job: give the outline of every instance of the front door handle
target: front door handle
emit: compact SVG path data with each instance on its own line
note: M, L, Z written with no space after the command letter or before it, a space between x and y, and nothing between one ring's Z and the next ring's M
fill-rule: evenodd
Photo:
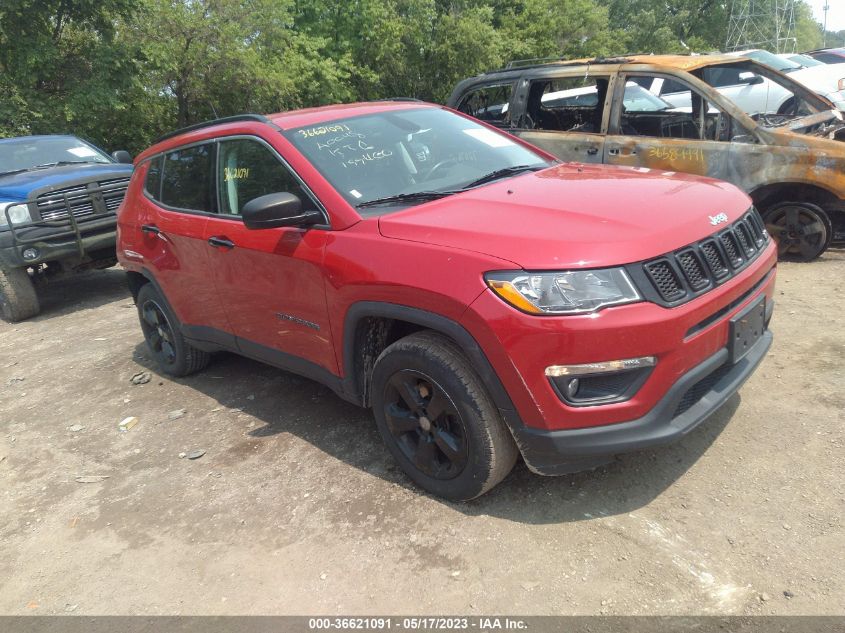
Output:
M612 156L618 156L620 153L620 151L621 150L613 148L615 149L610 149L608 150L608 154Z
M608 149L608 154L612 156L637 156L637 149L632 149L629 151L624 151L618 148Z
M161 233L160 229L156 225L150 224L146 224L141 227L142 232L147 234L158 235Z
M599 151L597 147L592 147L588 148L586 153L591 156L596 155L597 155Z
M227 238L218 236L213 236L208 239L208 243L212 246L216 247L220 247L228 249L231 249L235 247L235 243Z

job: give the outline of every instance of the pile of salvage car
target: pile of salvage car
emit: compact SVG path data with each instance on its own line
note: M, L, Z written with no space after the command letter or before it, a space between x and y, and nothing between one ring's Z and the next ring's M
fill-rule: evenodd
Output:
M729 54L695 56L637 55L600 59L514 62L508 67L461 81L451 94L448 105L512 133L566 161L597 163L697 174L728 181L749 194L779 246L779 255L809 261L821 255L831 244L845 242L845 125L841 109L845 107L845 63L821 64L820 59L845 62L845 56L822 50L805 55L774 55L765 51L752 50Z
M751 196L782 256L811 261L834 243L845 241L845 127L841 111L845 105L845 50L832 49L800 55L777 55L753 49L727 55L673 56L658 55L543 62L532 59L462 81L454 90L447 104L462 112L518 136L566 161L611 164L709 176L733 183ZM40 310L34 282L51 276L114 264L115 220L131 171L126 151L111 156L79 138L60 136L37 136L0 141L0 317L13 322L32 317Z

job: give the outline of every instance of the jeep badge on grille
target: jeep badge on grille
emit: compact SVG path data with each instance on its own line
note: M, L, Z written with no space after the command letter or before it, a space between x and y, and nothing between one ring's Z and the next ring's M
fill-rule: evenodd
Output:
M708 216L710 221L711 225L715 226L728 221L728 217L726 213L721 213L714 216Z

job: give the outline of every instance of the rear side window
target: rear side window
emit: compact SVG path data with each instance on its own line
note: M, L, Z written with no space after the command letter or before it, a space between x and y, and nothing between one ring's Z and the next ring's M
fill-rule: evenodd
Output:
M300 198L303 210L317 209L316 205L303 189L296 178L280 160L265 146L259 142L247 139L234 139L221 142L219 147L220 155L217 178L220 189L220 212L229 215L240 215L243 206L249 201L261 196L273 193L289 192Z
M609 83L609 76L582 75L532 81L525 115L519 123L519 127L534 129L558 131L575 131L585 133L601 133L604 109Z
M214 210L211 167L213 159L214 144L209 143L173 151L165 155L164 161L160 202L168 206L180 209L209 212Z
M148 195L155 200L160 200L161 194L161 181L163 156L158 156L150 161L147 171L144 188Z
M509 122L508 106L513 92L513 83L483 86L475 89L464 96L459 103L457 109L461 112L490 123L500 125Z

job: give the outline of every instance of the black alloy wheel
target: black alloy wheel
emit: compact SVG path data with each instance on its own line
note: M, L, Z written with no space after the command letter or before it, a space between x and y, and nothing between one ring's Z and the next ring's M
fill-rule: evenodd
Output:
M388 428L400 450L413 465L427 476L441 480L453 479L462 473L468 461L467 432L459 411L447 393L433 379L418 371L406 369L392 375L385 386L384 403L384 414Z
M174 365L176 358L176 353L173 330L162 308L154 300L148 299L141 307L141 323L143 332L151 350L156 356L159 361L167 365Z
M201 370L211 361L211 354L194 347L183 337L179 322L167 302L150 282L141 287L136 298L139 320L147 345L153 358L164 373L173 376L186 376Z
M407 476L420 487L438 496L455 501L466 501L484 494L505 478L515 463L519 453L510 431L469 359L455 342L436 332L422 330L395 341L382 351L375 363L371 378L371 402L377 427L389 451Z

